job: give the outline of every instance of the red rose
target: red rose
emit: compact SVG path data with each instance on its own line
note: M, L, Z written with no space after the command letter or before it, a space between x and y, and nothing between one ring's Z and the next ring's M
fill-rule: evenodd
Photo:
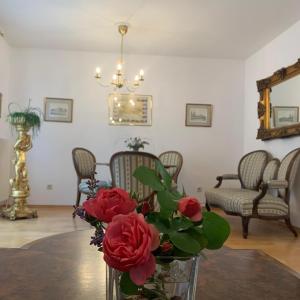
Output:
M149 203L145 201L144 203L143 201L141 212L144 216L148 214L150 212L151 208Z
M122 189L118 188L111 189L101 189L97 192L96 197L88 200L83 203L83 207L88 214L94 217L99 220L107 223L111 222L114 216L120 214L127 214L135 210L136 206L136 202L130 198L129 193Z
M173 247L173 246L170 242L166 241L162 243L161 248L162 252L166 252L170 251Z
M184 216L189 217L192 221L196 222L201 220L202 218L201 207L197 199L192 197L187 197L180 199L178 205L178 209Z
M155 259L151 252L159 246L159 234L153 225L147 223L142 214L132 213L126 215L119 215L114 217L111 223L108 225L103 242L104 259L109 266L114 268L123 272L129 272L130 277L133 282L138 285L143 285L147 279L155 273Z

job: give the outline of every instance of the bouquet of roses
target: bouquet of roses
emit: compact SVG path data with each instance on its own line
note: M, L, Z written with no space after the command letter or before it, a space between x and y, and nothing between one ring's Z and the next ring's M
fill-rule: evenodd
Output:
M97 245L104 254L104 260L111 267L122 272L120 283L121 291L127 295L139 294L144 296L147 290L144 284L155 274L156 264L165 257L163 263L170 262L171 257L191 257L199 254L203 248L216 249L221 247L229 235L230 229L228 223L215 213L204 211L196 198L185 196L172 188L172 179L161 163L157 163L156 171L140 165L135 171L134 176L144 184L149 186L156 192L157 200L159 207L158 211L152 211L148 202L138 203L134 196L120 188L100 189L94 197L87 200L83 203L83 207L77 210L78 214L96 228L95 235L92 239L91 244Z

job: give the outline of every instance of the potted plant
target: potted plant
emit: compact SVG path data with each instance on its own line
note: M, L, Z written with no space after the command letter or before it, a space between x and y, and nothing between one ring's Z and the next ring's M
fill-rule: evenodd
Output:
M11 126L17 129L19 127L21 127L28 130L29 131L31 128L34 136L39 130L41 125L41 116L42 114L39 108L33 107L30 106L30 99L28 105L25 109L21 109L21 108L18 104L14 103L10 103L8 107L9 115L8 113L7 120ZM13 110L13 107L17 107L17 110Z
M220 249L231 231L227 221L213 212L205 211L196 198L189 197L176 191L172 187L172 179L161 163L157 162L156 171L143 166L138 167L134 172L134 176L145 185L156 191L159 207L158 211L151 211L148 201L141 203L136 200L134 194L130 194L121 188L101 189L84 202L82 207L76 209L76 213L96 228L90 244L96 245L104 254L103 258L107 264L109 281L107 285L107 299L135 299L190 300L195 299L195 294L199 259L202 249ZM117 298L112 297L117 294Z
M10 124L18 133L17 140L14 146L16 157L14 163L15 177L10 179L11 192L10 196L14 199L13 205L2 212L3 216L13 220L23 218L37 217L37 212L28 208L27 205L27 199L29 195L30 187L29 188L26 160L26 154L32 147L32 143L31 136L28 132L32 129L33 135L37 134L41 124L41 113L39 109L30 106L30 100L28 105L25 109L21 109L19 105L15 103L10 103L8 108L9 112L7 120ZM17 107L17 110L12 110L13 106Z
M147 141L143 140L139 137L133 137L135 138L130 138L125 140L126 147L134 151L139 151L139 149L144 149L144 146L150 144Z

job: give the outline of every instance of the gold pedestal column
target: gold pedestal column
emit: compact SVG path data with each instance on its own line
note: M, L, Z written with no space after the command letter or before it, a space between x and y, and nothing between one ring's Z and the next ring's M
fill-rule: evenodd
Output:
M11 192L10 196L15 200L12 206L3 210L2 215L7 218L11 220L26 218L33 218L37 217L37 210L32 210L27 207L27 199L30 194L30 188L28 182L28 177L26 165L26 152L32 148L31 136L27 132L31 129L21 124L15 124L15 126L18 136L14 149L16 154L16 159L12 162L14 163L15 177L12 179L10 179Z

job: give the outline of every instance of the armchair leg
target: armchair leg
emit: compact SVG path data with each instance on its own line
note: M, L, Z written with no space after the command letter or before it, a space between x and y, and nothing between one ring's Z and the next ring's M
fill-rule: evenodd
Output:
M288 228L291 230L295 237L299 236L298 235L297 231L295 229L292 225L289 218L285 219L285 222Z
M206 200L205 206L207 210L207 211L211 211L211 209L207 201Z
M242 217L242 221L243 233L243 238L246 239L247 239L248 233L248 227L249 225L250 217Z
M81 193L78 189L77 193L76 206L77 208L79 206L81 197Z

